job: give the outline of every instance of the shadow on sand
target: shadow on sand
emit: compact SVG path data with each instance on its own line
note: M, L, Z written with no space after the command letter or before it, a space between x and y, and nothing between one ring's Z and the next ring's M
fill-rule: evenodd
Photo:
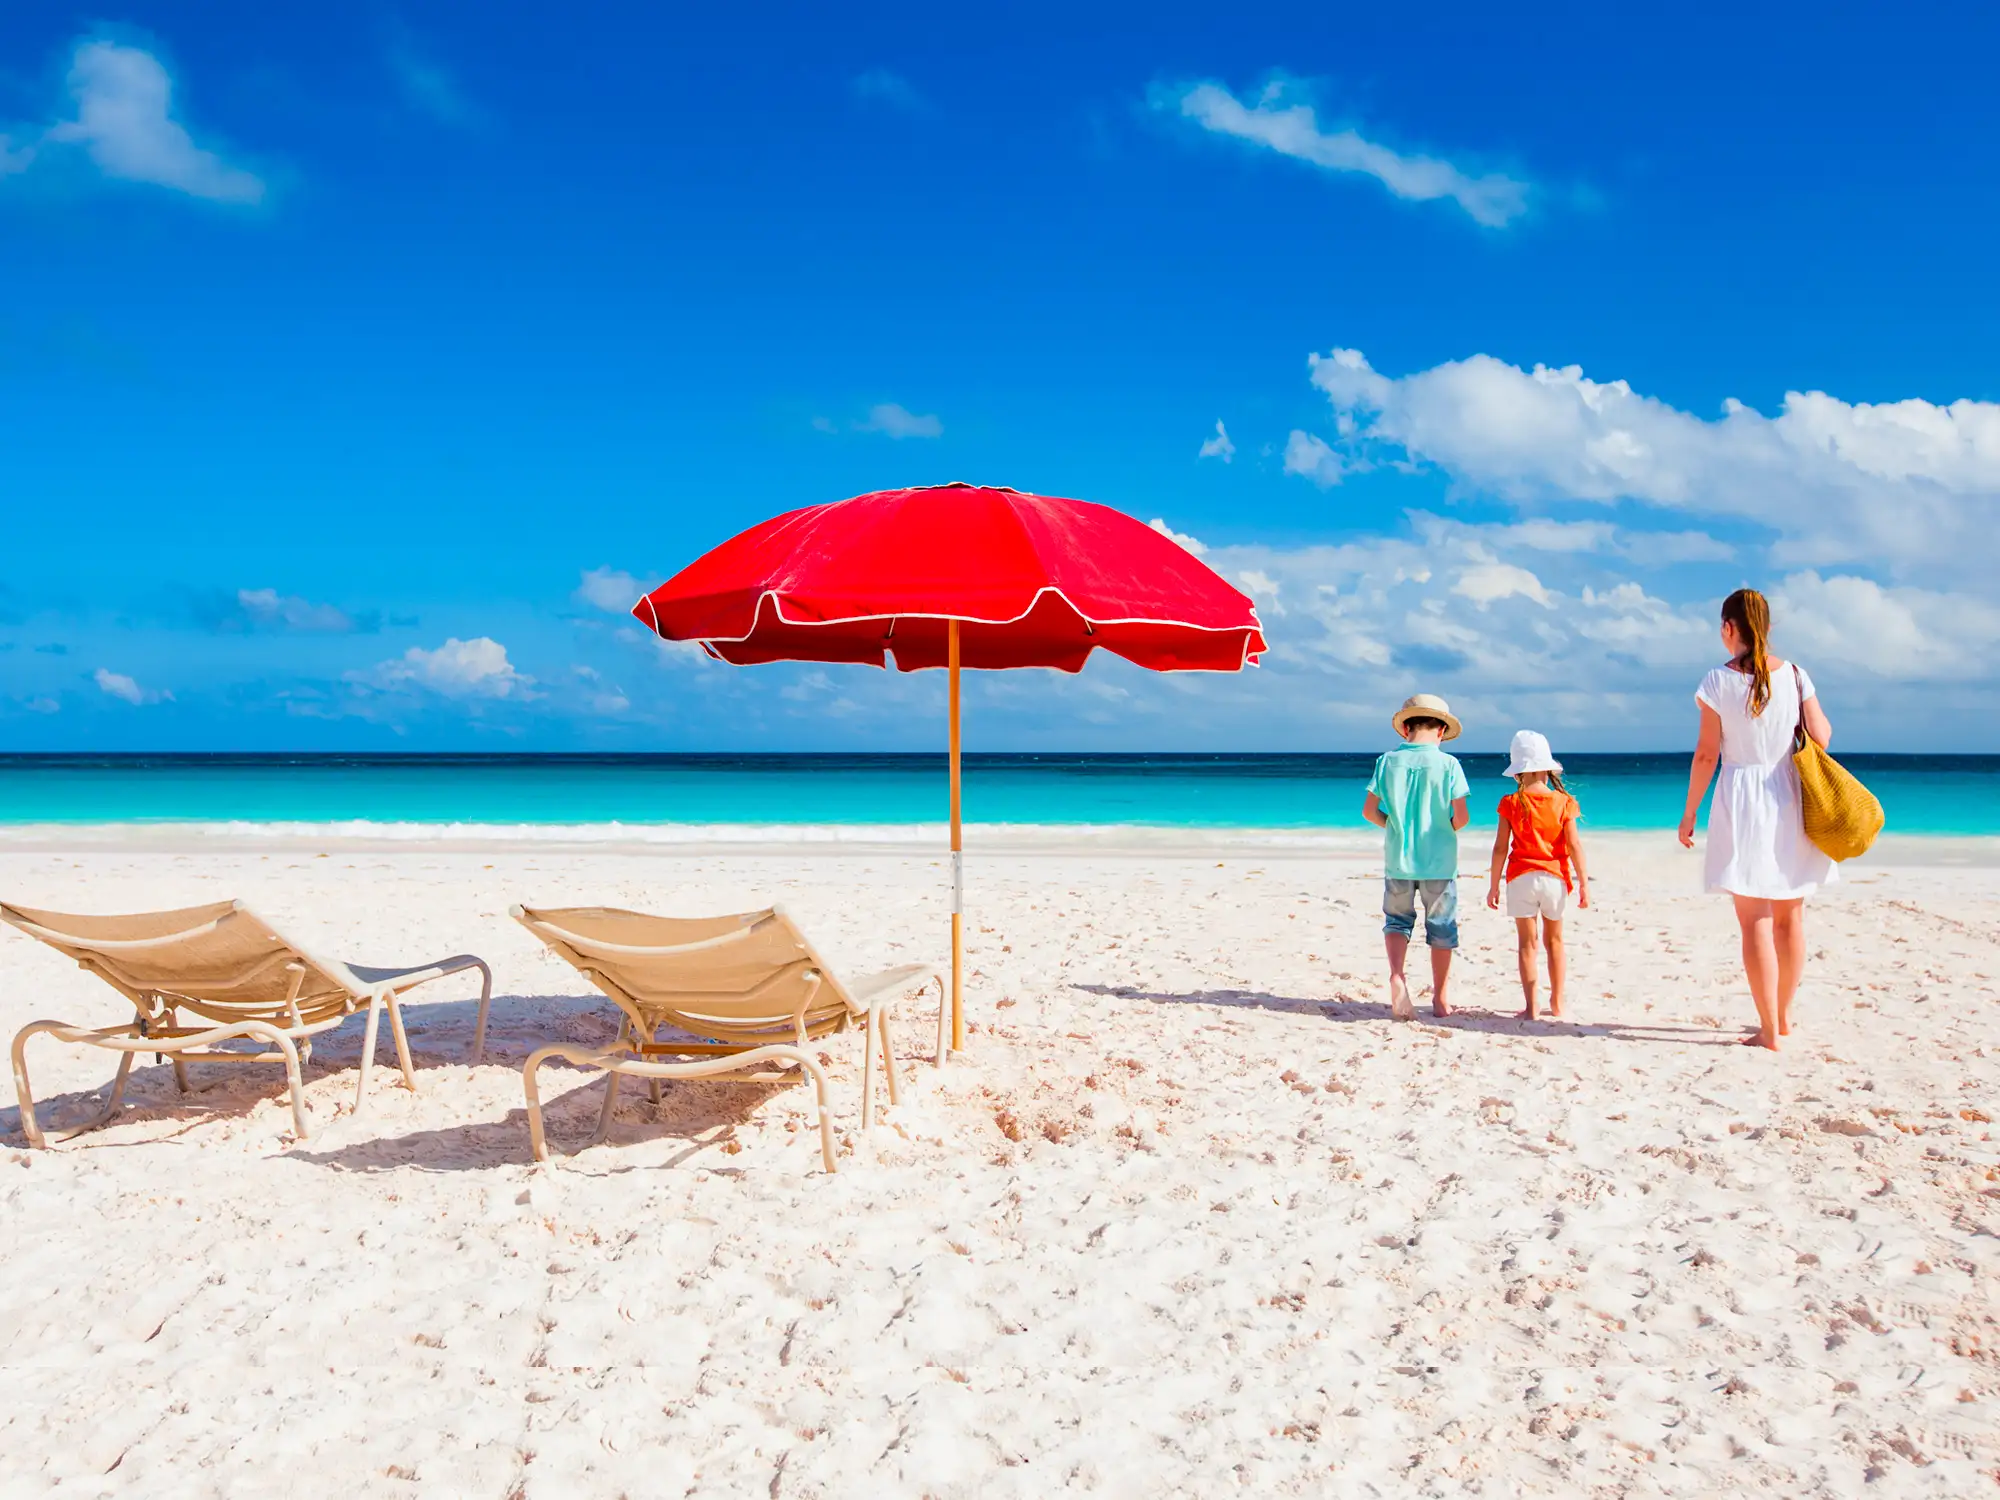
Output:
M1522 1020L1510 1013L1460 1009L1443 1018L1431 1016L1427 1002L1419 1000L1415 1021L1434 1027L1520 1036L1592 1038L1703 1046L1735 1046L1738 1041L1708 1028L1661 1025L1584 1023L1563 1019ZM1134 986L1071 985L1072 989L1095 995L1169 1005L1200 1005L1226 1009L1260 1009L1347 1023L1392 1021L1392 1013L1387 1003L1319 1000L1240 989L1221 989L1180 993L1150 992Z

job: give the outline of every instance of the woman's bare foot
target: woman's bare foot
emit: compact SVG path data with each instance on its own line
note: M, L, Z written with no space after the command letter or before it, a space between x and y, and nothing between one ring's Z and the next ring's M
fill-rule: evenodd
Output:
M1530 1021L1538 1019L1538 1014L1534 1007L1530 1006L1515 1015L1514 1019L1524 1021Z
M1740 1040L1739 1045L1750 1046L1759 1046L1775 1052L1781 1050L1775 1036L1769 1036L1760 1029L1751 1033Z

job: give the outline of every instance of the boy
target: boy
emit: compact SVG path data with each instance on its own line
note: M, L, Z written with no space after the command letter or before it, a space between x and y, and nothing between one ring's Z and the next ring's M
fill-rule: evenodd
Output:
M1419 902L1424 912L1425 940L1431 951L1434 1016L1448 1017L1447 984L1453 952L1457 945L1457 832L1467 825L1469 785L1458 759L1440 750L1441 743L1458 737L1462 727L1441 697L1417 693L1392 716L1392 724L1405 745L1378 758L1363 808L1366 820L1385 830L1384 932L1392 1013L1401 1021L1413 1015L1404 965Z

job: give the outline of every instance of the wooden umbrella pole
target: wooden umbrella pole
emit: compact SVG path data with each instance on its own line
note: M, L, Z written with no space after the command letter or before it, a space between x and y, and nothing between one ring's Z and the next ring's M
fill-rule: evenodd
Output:
M962 996L963 942L963 867L961 817L961 738L960 723L961 679L959 622L955 619L948 621L948 741L950 796L950 837L952 874L951 931L952 961L951 990L952 1051L960 1051L965 1047L965 1028Z

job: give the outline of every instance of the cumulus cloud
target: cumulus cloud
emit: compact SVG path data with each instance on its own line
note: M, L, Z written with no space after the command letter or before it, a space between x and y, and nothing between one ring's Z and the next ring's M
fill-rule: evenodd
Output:
M1524 369L1482 354L1401 377L1382 376L1354 349L1311 359L1311 377L1352 431L1351 448L1390 447L1443 470L1464 487L1511 501L1631 501L1672 510L1741 518L1776 533L1775 557L1789 565L1864 562L1949 569L1990 556L1991 516L2000 495L2000 404L1961 399L1942 406L1920 399L1854 405L1823 393L1788 393L1776 417L1728 400L1718 418L1705 419L1634 391L1627 382L1589 380L1578 367ZM1721 546L1681 532L1673 540L1651 544L1686 557L1716 557Z
M1323 488L1329 488L1340 483L1346 468L1340 455L1321 437L1294 429L1289 436L1283 456L1284 473L1304 477Z
M909 438L939 438L943 433L942 423L936 415L919 415L911 412L901 405L893 402L875 405L870 410L866 420L857 424L857 430L876 433L898 440Z
M1452 591L1484 609L1498 600L1515 597L1529 598L1544 608L1553 608L1554 600L1535 573L1517 565L1494 561L1479 561L1459 572Z
M171 693L143 688L133 677L99 667L93 674L93 679L98 688L107 695L135 706L148 705L173 698Z
M1246 104L1218 82L1156 87L1151 96L1155 108L1174 111L1211 132L1239 139L1332 172L1360 174L1376 179L1396 197L1413 201L1452 201L1478 224L1502 228L1527 211L1529 192L1526 182L1495 172L1474 176L1443 158L1402 153L1366 138L1353 128L1324 132L1310 103L1290 102L1297 86L1281 80L1267 88L1254 104Z
M509 661L506 647L486 636L465 640L452 637L435 649L410 648L402 657L383 662L365 672L348 674L348 680L358 686L387 690L423 689L454 699L523 699L533 696L534 679L518 672Z
M584 571L575 594L577 600L594 608L619 615L626 615L648 589L631 573L605 566Z
M1215 436L1204 441L1199 449L1198 458L1218 458L1225 464L1230 463L1237 448L1227 433L1223 421L1219 419L1215 425Z
M929 103L908 79L888 69L878 67L869 69L858 75L850 83L856 98L913 114L928 113Z
M480 113L452 73L441 65L420 55L408 37L398 37L389 47L387 59L390 71L406 103L412 108L445 125L460 129L468 129L480 123Z
M0 138L0 177L61 155L59 148L79 148L105 177L151 184L222 203L255 204L265 196L265 184L258 176L228 162L214 150L198 145L172 109L173 83L165 67L154 55L140 48L103 40L90 40L76 46L66 81L74 113L41 129L32 142L16 146L10 138Z
M1149 524L1152 529L1171 540L1196 556L1202 556L1208 551L1207 547L1193 536L1175 531L1161 518L1156 517Z
M209 628L226 633L264 631L316 634L373 633L380 628L380 614L373 611L354 616L332 604L314 602L299 596L283 595L274 588L240 589L232 596L223 596L198 602L195 611L198 619Z

